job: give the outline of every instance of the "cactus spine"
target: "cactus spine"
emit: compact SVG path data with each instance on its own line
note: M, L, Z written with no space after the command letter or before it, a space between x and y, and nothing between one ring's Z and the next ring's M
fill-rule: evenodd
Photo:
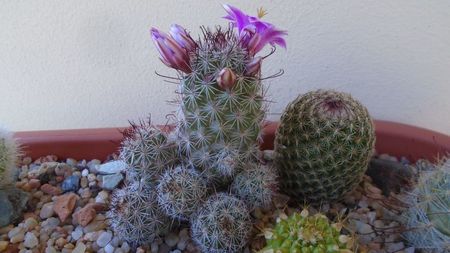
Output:
M354 244L355 239L350 236L341 234L342 224L339 222L331 224L326 216L320 213L310 216L307 209L303 209L302 213L295 213L288 217L285 213L281 213L277 219L277 222L274 228L266 228L264 234L268 245L259 252L263 253L286 252L296 253L333 252L353 252Z
M251 234L252 226L249 211L243 202L232 196L224 193L219 193L212 196L204 203L192 217L191 223L192 239L201 247L202 252L217 253L229 253L240 252L246 244Z
M428 170L421 171L417 186L411 193L405 196L403 200L409 207L402 213L401 220L407 230L402 234L408 243L416 248L431 252L446 252L450 251L450 159L448 158L438 165L429 164Z
M338 200L346 193L352 190L360 181L366 170L374 148L375 138L373 123L366 108L348 94L333 91L319 90L311 92L299 97L288 105L282 116L280 125L276 133L275 144L275 162L279 167L281 190L292 197L301 201L306 200L319 205L322 201Z

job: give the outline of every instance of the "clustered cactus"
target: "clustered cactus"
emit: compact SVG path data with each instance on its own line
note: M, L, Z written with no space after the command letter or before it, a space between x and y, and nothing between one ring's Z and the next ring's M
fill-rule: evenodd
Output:
M275 253L279 252L302 253L329 252L335 252L348 253L353 252L355 239L352 236L341 233L342 223L330 223L329 219L324 215L320 213L310 216L307 209L303 209L300 213L296 212L288 217L285 213L281 213L277 219L275 227L265 229L264 234L267 245L259 252L264 253Z
M285 46L284 37L287 33L256 17L250 16L231 6L224 5L230 25L226 30L218 26L214 29L202 27L203 35L198 41L194 41L186 30L178 25L172 25L169 35L152 27L151 35L163 63L177 70L179 83L175 129L169 135L150 124L133 125L125 134L119 157L128 165L127 180L130 185L115 191L109 214L113 229L131 243L147 243L165 231L168 218L175 222L190 222L193 238L205 252L238 252L247 244L252 228L250 210L256 207L268 206L276 189L275 172L267 165L259 165L259 143L262 139L262 129L266 106L260 71L263 58L256 55L266 44ZM234 192L236 196L229 195L224 192Z
M408 207L401 215L400 220L405 227L404 237L411 246L429 252L450 252L450 158L446 158L440 164L436 165L428 163L428 167L424 168L424 163L418 164L421 167L418 182L413 191L406 195L401 199Z
M239 252L246 244L252 232L252 225L250 215L245 203L234 197L225 193L219 193L212 196L204 203L192 217L191 226L193 239L200 245L202 252L217 253L230 253Z
M6 131L7 130L0 129L0 188L4 188L11 184L13 180L14 172L17 160L17 158L20 153L18 145L10 132Z
M354 189L362 179L367 167L374 149L375 139L374 126L366 108L348 94L326 90L319 90L304 94L289 104L282 115L280 125L276 132L275 145L275 163L278 167L281 181L280 189L299 201L307 201L311 203L319 204L323 201L338 200L346 193Z

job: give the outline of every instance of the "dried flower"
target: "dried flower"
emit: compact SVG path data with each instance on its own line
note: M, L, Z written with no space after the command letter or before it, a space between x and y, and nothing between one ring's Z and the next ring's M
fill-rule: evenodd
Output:
M244 74L248 76L253 76L259 73L261 68L262 58L263 57L254 57L249 63L247 63L246 67L245 72Z

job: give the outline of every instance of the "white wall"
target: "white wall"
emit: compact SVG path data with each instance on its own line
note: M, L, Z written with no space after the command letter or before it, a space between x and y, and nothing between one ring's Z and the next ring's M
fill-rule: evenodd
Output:
M160 62L149 35L149 27L154 26L167 31L171 23L179 23L197 34L199 25L227 24L221 17L225 14L219 1L136 0L132 1L106 0L65 0L1 0L0 8L0 122L14 130L81 128L125 126L128 119L135 120L151 113L155 122L164 123L166 114L175 109L165 103L173 97L174 85L164 83L153 71L170 75L175 73ZM242 1L232 0L228 2L254 14L257 7L264 6L269 12L265 19L289 31L287 51L280 50L265 63L264 74L269 75L281 68L285 70L284 76L267 82L271 85L269 94L276 103L272 105L270 118L276 119L286 104L299 94L317 88L333 88L351 93L365 104L375 118L398 121L433 129L450 134L450 1L395 0L369 1L354 0L342 1L290 0Z

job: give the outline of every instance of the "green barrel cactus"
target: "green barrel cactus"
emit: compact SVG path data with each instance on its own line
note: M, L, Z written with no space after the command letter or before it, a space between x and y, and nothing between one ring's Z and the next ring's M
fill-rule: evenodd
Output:
M374 148L375 136L373 123L366 108L360 103L347 94L329 90L319 90L304 94L289 104L282 115L280 125L276 133L275 144L275 163L278 167L280 179L280 189L298 202L307 201L313 204L319 204L324 201L338 200L346 193L351 191L361 180L366 170Z
M447 158L445 161L438 165L429 164L428 169L420 172L418 183L415 188L411 193L406 195L401 198L409 207L401 214L400 220L405 227L405 231L403 236L411 246L429 252L450 252L450 159Z
M353 252L355 245L355 241L352 236L341 234L342 224L338 222L332 224L325 215L318 213L314 215L310 216L308 210L304 209L302 212L298 213L297 212L288 217L285 213L281 213L277 219L276 225L272 228L266 228L264 231L267 245L259 253L318 253L333 252L348 253Z

